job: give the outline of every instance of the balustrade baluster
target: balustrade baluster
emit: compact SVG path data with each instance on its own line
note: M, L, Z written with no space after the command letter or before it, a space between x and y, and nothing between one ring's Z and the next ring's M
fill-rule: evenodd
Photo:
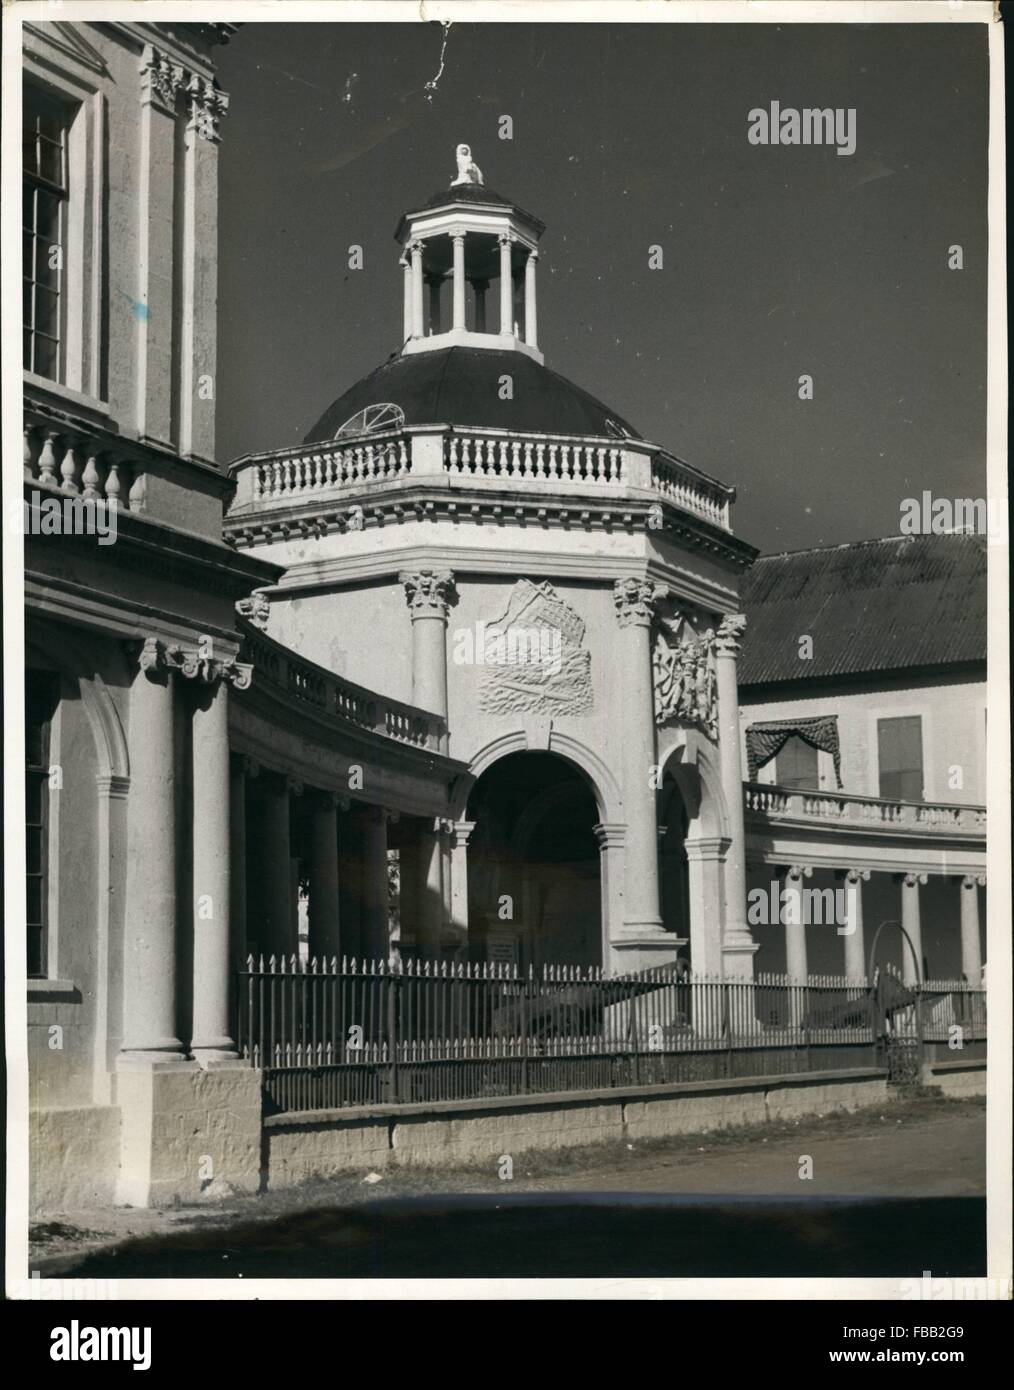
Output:
M78 463L76 455L76 441L72 438L68 438L66 447L60 469L61 477L60 489L68 495L77 495L79 491L77 480L78 468Z

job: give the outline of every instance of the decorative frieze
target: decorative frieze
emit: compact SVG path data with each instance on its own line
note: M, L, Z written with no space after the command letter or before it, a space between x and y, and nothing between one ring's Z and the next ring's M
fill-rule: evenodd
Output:
M716 634L710 629L700 636L695 636L687 624L688 635L673 647L667 642L661 632L657 633L652 655L655 721L658 726L674 723L699 727L715 742L718 736L717 679L715 661Z

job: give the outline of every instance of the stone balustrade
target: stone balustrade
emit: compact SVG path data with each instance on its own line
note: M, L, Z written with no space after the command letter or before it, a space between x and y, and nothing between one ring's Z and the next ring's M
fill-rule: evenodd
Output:
M36 419L27 413L24 428L24 479L42 488L87 501L107 502L128 510L145 511L146 475L143 463L139 458L128 458L115 446L119 441L98 431L58 427L41 417Z
M730 531L730 506L736 492L679 460L639 441L442 426L413 426L402 430L281 450L239 459L230 470L238 487L228 515L233 522L282 508L365 495L379 484L406 482L423 485L430 479L440 478L445 486L501 490L507 485L537 492L567 493L593 497L651 494L723 530Z
M838 824L855 829L884 828L920 833L961 834L976 838L985 837L986 811L982 806L941 803L911 802L869 797L846 793L783 788L776 785L744 783L744 804L747 815L771 820L824 825Z
M254 667L253 686L265 681L290 697L377 734L405 744L437 752L446 749L446 728L435 714L375 693L346 680L300 657L244 620L238 620L238 626L243 635L241 660Z

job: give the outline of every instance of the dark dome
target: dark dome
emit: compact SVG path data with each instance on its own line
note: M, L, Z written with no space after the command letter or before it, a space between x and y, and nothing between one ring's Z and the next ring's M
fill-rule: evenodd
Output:
M333 439L341 426L365 408L390 403L401 408L407 425L446 424L577 435L642 437L623 417L563 377L519 351L452 347L396 356L351 387L332 404L302 442L309 444ZM500 400L498 379L505 374L512 377L514 400Z

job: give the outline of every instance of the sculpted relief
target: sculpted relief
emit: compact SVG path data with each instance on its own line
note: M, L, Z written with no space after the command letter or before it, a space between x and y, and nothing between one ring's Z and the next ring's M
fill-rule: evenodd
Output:
M506 608L500 616L488 624L480 623L472 645L474 663L483 667L479 690L479 708L491 714L522 713L556 715L589 713L593 706L590 652L584 647L585 623L547 581L537 585L524 578L514 585Z
M671 645L662 630L657 630L652 655L656 725L660 726L671 723L693 725L700 728L713 740L717 740L717 694L715 660L715 632L709 628L699 637L684 619L678 641Z

